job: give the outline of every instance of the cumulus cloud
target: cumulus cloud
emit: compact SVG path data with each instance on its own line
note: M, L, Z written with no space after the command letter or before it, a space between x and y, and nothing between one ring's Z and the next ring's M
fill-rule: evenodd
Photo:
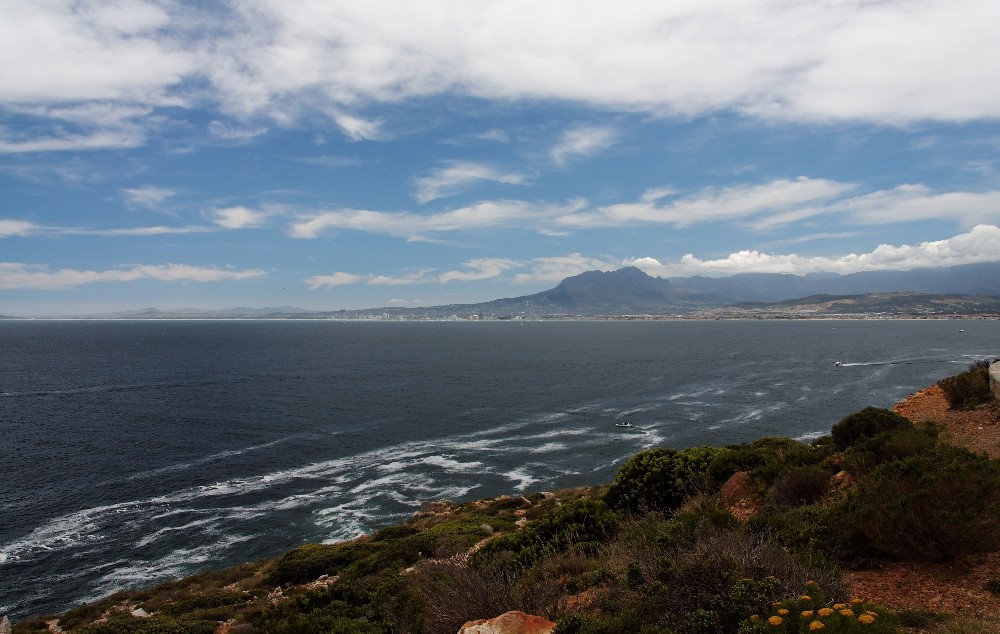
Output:
M98 271L94 270L65 269L51 270L47 267L20 263L0 263L0 288L5 289L59 290L88 284L106 282L133 282L143 280L154 280L168 282L210 282L243 280L266 275L264 271L257 269L236 270L176 264L156 265L136 265Z
M690 253L673 262L662 262L655 258L645 257L625 259L622 264L626 266L635 266L652 275L665 276L690 276L694 275L723 276L749 272L781 273L801 275L818 272L833 272L846 274L864 271L887 270L908 270L920 268L944 267L985 262L1000 261L1000 228L994 225L977 225L968 232L944 240L923 242L915 245L880 245L870 252L832 257L814 257L795 254L770 254L752 250L743 250L719 259L703 260Z
M414 179L415 188L414 197L419 203L423 204L433 200L459 193L478 181L490 181L499 183L520 185L525 183L529 178L524 174L513 172L505 172L489 165L472 162L452 161L445 166L437 169L427 175L418 177Z

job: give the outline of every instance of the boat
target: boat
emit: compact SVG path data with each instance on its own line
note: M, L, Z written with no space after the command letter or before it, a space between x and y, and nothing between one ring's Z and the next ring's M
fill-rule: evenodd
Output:
M616 423L616 427L630 427L632 426L630 422L626 421L624 421Z

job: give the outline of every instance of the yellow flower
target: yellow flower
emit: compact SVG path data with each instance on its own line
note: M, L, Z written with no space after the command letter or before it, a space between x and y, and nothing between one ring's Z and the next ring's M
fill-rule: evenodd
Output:
M851 603L855 605L859 605L863 603L864 603L864 599L856 598L851 600Z
M756 614L754 614L750 616L750 621L754 623L756 623L760 621L760 616Z
M811 610L801 611L801 616L806 619L812 618L814 614L815 613Z
M827 617L833 614L834 610L828 607L823 607L818 610L819 616L823 617Z
M813 620L809 625L809 630L819 630L824 628L825 626L823 623L817 620Z
M839 611L839 612L842 616L849 617L853 617L854 615L853 611L849 609L846 608Z
M801 600L799 601L811 601L812 599L813 598L807 595L801 595L799 599Z
M858 617L858 621L864 624L870 624L875 623L876 617L869 613L865 613Z
M785 616L789 614L789 610L785 608L782 608L777 611L777 613L782 616Z
M808 588L813 588L818 587L817 583L813 581L809 581L805 582L804 586Z
M833 605L833 609L836 610L842 610L846 608L847 606L842 603L838 603Z
M780 616L772 616L768 619L768 623L773 626L778 626L782 624L783 620Z

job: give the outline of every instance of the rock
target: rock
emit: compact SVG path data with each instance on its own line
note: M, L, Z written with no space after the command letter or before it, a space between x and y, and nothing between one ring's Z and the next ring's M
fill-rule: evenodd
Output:
M10 621L5 614L0 620L0 634L11 634L12 628Z
M511 611L492 619L486 619L467 622L463 625L458 634L550 634L557 624L542 617L527 614L517 611Z
M490 525L486 523L484 523L480 525L480 527L484 532L485 534L490 535L494 534L494 528Z
M515 525L519 528L523 528L527 525L528 521L527 517L522 517L515 521Z
M553 499L556 497L556 493L548 491L543 491L543 492L540 493L544 500Z
M749 472L745 471L740 471L733 474L721 488L720 495L723 503L728 506L732 506L745 499L751 495L750 478Z
M451 513L454 508L453 502L449 500L434 500L432 501L424 501L421 505L420 510L414 513L414 517L422 517L440 515L445 515Z
M829 486L833 490L841 491L853 485L855 480L849 472L843 470L831 477Z
M130 612L131 616L138 618L148 618L149 614L145 610L141 608L136 608Z

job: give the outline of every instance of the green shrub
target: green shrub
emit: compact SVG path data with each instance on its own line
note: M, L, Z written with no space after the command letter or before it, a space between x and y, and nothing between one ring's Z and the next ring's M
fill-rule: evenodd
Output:
M937 383L942 389L951 408L955 409L964 408L973 408L982 403L988 402L992 397L990 390L989 375L990 362L986 360L980 360L971 364L966 371L954 376L943 379Z
M660 512L671 512L681 505L685 498L709 487L709 469L721 449L705 447L695 447L678 452L672 449L658 448L642 451L629 458L622 466L603 498L611 509L634 513L646 510Z
M572 547L588 552L593 552L597 546L616 532L619 524L619 517L600 500L580 500L564 504L552 512L528 523L522 530L504 535L485 544L469 561L474 564L480 564L491 557L504 553L511 565L524 568L531 565L545 556L565 552Z
M830 455L831 447L824 445L809 445L787 438L763 438L749 444L731 446L716 452L716 456L709 468L709 475L712 481L721 485L736 471L748 471L752 479L765 491L770 488L780 475L790 468L817 465Z
M198 594L163 606L162 612L171 615L181 615L205 609L237 605L245 603L252 596L241 592L225 591L219 590Z
M73 630L74 634L212 634L215 630L217 625L215 621L199 621L162 615L157 615L147 618L138 618L123 614L112 616L107 621L91 623Z
M823 521L838 550L849 556L882 556L900 560L950 560L961 555L998 550L1000 546L1000 463L960 448L942 446L924 454L884 463L875 469L824 515Z
M863 437L873 437L884 432L911 427L910 421L904 417L887 409L871 407L866 408L853 414L849 415L833 426L831 433L837 450L843 451L850 447Z
M307 544L296 548L286 553L278 559L268 578L271 585L306 583L326 574L330 575L338 573L342 568L362 559L371 553L372 549L361 543L351 542L340 544L329 545L323 544Z
M813 466L791 467L778 477L771 488L769 496L772 503L782 506L801 506L817 502L829 490L831 474L819 467Z

